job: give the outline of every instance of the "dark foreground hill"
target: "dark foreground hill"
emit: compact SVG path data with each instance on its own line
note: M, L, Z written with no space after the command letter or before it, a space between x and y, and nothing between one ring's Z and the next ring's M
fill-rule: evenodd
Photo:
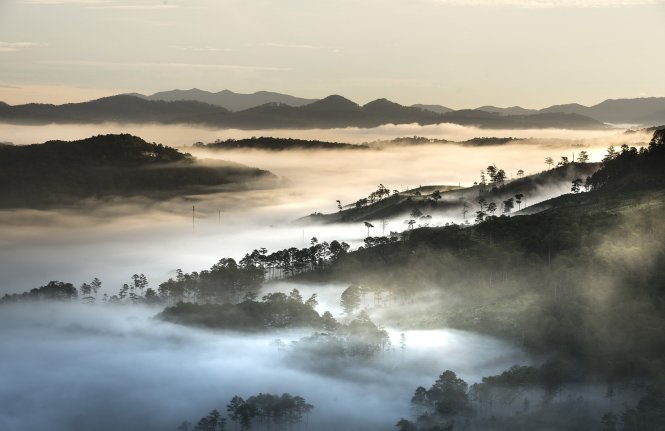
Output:
M86 198L142 196L164 199L187 194L202 194L226 188L244 188L256 180L273 178L269 172L229 162L223 162L212 165L201 165L190 155L160 144L148 143L137 137L129 135L104 135L77 141L54 141L26 146L0 145L0 207L43 207L67 205Z
M445 325L507 337L535 351L553 354L559 362L556 379L559 385L595 381L631 382L642 386L665 378L665 225L662 214L665 209L665 177L661 172L665 159L665 132L658 132L647 149L626 148L606 158L601 169L591 177L592 192L563 195L547 202L550 208L537 214L511 217L490 217L484 222L469 227L454 225L438 228L414 229L406 234L404 240L362 249L344 256L330 268L312 276L365 285L368 291L381 292L387 307L383 315L397 324L438 327ZM427 297L427 302L418 303L418 297Z

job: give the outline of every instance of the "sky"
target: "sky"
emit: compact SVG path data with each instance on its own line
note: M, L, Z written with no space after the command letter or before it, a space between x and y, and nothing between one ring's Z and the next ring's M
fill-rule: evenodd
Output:
M151 93L164 90L198 88L210 91L231 90L245 94L265 89L315 99L338 93L362 104L382 96L403 104L439 104L458 109L488 105L539 108L555 104L575 102L592 105L609 98L665 96L665 58L660 53L665 36L665 0L271 0L0 0L0 100L13 104L32 102L66 103L126 92Z

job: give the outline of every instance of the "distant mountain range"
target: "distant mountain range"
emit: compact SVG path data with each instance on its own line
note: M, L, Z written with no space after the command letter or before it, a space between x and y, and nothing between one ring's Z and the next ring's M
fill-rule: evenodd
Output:
M476 109L503 115L533 115L541 113L562 113L582 115L605 123L616 124L629 124L652 125L665 124L665 97L651 97L647 98L623 99L609 99L589 107L575 103L571 104L557 105L538 110L522 108L518 106L507 108L501 108L490 106L484 106Z
M194 88L189 90L176 90L160 92L148 96L136 93L128 94L148 100L166 101L170 102L175 101L195 101L223 107L231 111L240 111L270 103L279 104L284 104L295 107L306 105L317 101L317 99L311 99L301 98L289 95L265 91L261 91L250 94L246 94L236 93L229 90L225 90L214 93Z
M133 123L194 124L225 128L253 129L292 128L298 129L356 127L368 128L388 124L404 124L417 123L422 125L444 123L451 123L501 129L534 128L600 129L606 127L603 123L592 118L575 113L541 112L529 115L506 115L478 110L460 110L440 113L418 107L408 107L381 98L361 106L341 96L333 95L306 105L294 106L278 102L272 102L235 112L221 106L197 101L172 101L152 100L130 95L118 95L81 103L73 103L61 105L31 104L12 106L0 102L0 121L20 124L128 122Z
M475 108L477 110L507 116L533 115L547 113L553 113L576 114L592 118L604 123L623 124L659 125L665 123L665 97L649 97L647 98L621 99L609 99L592 106L586 106L575 103L551 106L541 109L531 109L515 106L504 108L488 105ZM132 95L150 100L173 101L196 101L223 107L231 111L240 111L260 106L266 104L281 104L298 107L313 103L318 100L295 97L290 95L264 91L248 94L235 93L229 90L225 90L215 93L200 90L195 88L190 90L177 90L161 92L147 96L136 94ZM445 114L456 110L445 106L432 104L416 104L411 107L440 114Z

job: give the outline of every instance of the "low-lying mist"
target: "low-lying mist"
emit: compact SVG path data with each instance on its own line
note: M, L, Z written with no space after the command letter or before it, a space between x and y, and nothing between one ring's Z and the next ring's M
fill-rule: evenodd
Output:
M275 339L288 343L308 335L308 331L285 331L251 335L183 327L153 319L158 309L138 306L85 305L43 302L5 307L0 314L0 344L12 347L4 350L0 376L0 429L8 431L47 429L55 431L86 430L122 430L160 431L174 429L184 420L194 422L214 408L224 412L226 405L235 394L245 397L251 394L288 392L302 396L315 407L309 421L309 428L319 430L357 429L368 430L390 429L400 417L409 415L409 401L416 386L429 384L443 369L454 369L469 382L479 381L482 376L495 373L517 363L529 363L529 359L522 351L491 338L458 331L405 331L405 349L399 347L399 331L390 331L393 347L381 358L352 367L353 380L338 375L314 372L275 346Z
M81 139L100 134L130 133L141 137L147 141L178 147L199 141L210 142L216 140L248 138L255 136L265 136L359 143L393 139L397 137L412 136L422 136L453 141L461 141L486 136L551 139L589 139L613 137L622 134L620 129L599 130L535 129L512 130L506 129L488 129L447 123L423 126L417 124L385 125L374 128L362 128L352 127L336 129L275 129L249 130L209 128L198 126L180 125L108 123L94 124L55 124L35 126L0 123L0 141L12 142L18 145L37 143L52 139L62 139L66 140Z
M315 131L280 131L274 135L358 142L409 135L421 135L434 138L459 139L495 133L499 136L537 137L504 145L475 147L446 144L386 147L381 150L353 151L211 151L188 149L201 158L229 160L271 171L283 179L276 188L234 191L202 196L187 196L162 202L139 197L84 201L77 206L49 211L16 209L0 212L0 271L4 276L0 286L0 293L21 291L42 285L53 279L82 283L98 276L109 293L115 292L134 273L146 273L154 288L180 268L187 272L208 268L222 257L241 258L245 252L262 247L272 249L306 245L313 236L322 241L341 240L356 247L368 233L361 223L349 225L292 225L291 221L315 212L337 212L337 199L346 207L383 184L391 190L402 190L428 184L468 186L479 179L479 171L494 162L512 178L520 168L528 175L546 168L544 157L571 157L582 149L589 153L591 161L599 160L609 144L641 142L640 134L622 135L617 132L537 130L513 130L491 131L453 125L411 126L384 126L374 129L354 129ZM74 139L107 132L131 132L151 141L174 145L188 145L198 140L210 142L218 138L251 136L250 132L225 131L171 126L140 126L110 124L98 126L0 126L0 140L21 143L42 142L48 139ZM556 193L566 192L567 184L543 191L541 196L529 196L529 206ZM430 224L459 222L460 214L437 216ZM393 219L384 232L405 230L404 219ZM372 235L384 234L383 228L374 228Z

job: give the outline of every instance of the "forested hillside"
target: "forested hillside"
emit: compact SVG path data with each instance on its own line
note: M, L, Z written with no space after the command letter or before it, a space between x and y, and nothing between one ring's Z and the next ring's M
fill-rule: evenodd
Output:
M0 145L0 207L41 207L69 205L86 198L101 198L113 196L144 196L163 199L190 193L207 193L214 187L233 185L240 187L243 183L270 178L271 174L265 171L229 162L221 162L214 165L201 165L190 155L160 144L146 142L140 138L127 134L98 136L78 141L54 141L26 146Z

